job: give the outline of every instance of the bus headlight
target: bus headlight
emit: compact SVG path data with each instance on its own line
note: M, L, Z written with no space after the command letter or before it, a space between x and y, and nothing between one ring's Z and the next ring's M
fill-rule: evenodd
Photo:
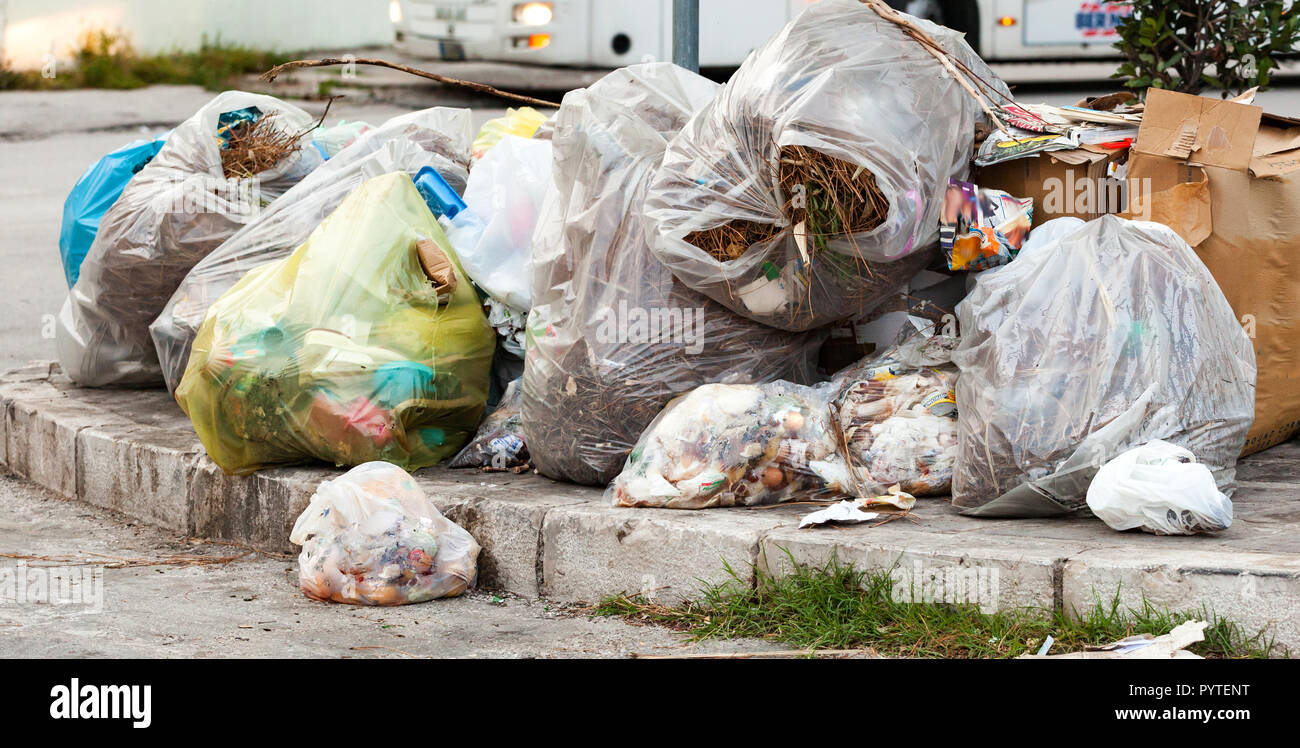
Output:
M390 22L394 24L400 24L403 19L403 12L400 0L391 0L389 7L389 14Z
M513 16L516 23L532 26L548 25L553 19L553 4L549 2L527 2L529 3L518 4L513 7Z

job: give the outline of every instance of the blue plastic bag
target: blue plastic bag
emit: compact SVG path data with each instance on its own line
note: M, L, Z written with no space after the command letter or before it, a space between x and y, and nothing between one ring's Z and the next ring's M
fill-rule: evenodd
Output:
M69 288L75 284L78 278L81 264L90 248L104 215L121 194L132 177L160 151L165 141L165 136L149 141L137 140L105 156L88 168L78 180L65 200L59 244L63 267Z

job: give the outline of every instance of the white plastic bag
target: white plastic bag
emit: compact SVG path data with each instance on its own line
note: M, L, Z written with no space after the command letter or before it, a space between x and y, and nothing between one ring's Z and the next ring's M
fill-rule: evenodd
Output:
M1207 466L1198 462L1189 450L1157 439L1123 453L1108 462L1098 470L1087 491L1087 506L1112 529L1122 531L1137 528L1158 535L1187 535L1220 531L1230 527L1233 517L1232 505L1228 497L1217 489L1213 474Z
M447 234L467 273L478 287L523 318L531 306L531 285L532 274L531 241L546 190L550 183L552 162L552 143L545 140L533 140L507 135L475 164L463 197L468 207L448 223Z
M339 478L322 482L297 520L290 536L291 542L304 547L299 557L301 589L307 596L319 600L368 605L396 605L458 595L475 584L480 546L467 531L444 517L405 470L386 462L367 462L352 469Z

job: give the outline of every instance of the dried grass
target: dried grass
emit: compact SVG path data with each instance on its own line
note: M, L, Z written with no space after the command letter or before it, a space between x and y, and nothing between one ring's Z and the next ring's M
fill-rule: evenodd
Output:
M808 253L823 250L830 239L867 232L879 226L887 216L889 204L876 182L875 176L869 169L838 159L806 146L785 146L780 149L776 166L777 185L785 200L782 209L785 220L785 227L742 220L732 221L711 229L693 232L685 237L685 241L701 249L716 259L726 262L739 258L753 245L766 241L786 231L795 229L812 240Z
M228 179L251 178L262 172L272 168L303 146L301 140L310 133L313 127L294 133L282 130L276 126L277 113L272 112L251 123L241 123L231 128L227 145L221 152L223 174Z

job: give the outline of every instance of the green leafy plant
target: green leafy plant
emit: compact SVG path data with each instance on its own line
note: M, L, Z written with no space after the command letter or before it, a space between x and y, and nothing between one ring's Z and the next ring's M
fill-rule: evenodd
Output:
M1160 88L1196 94L1207 87L1221 90L1224 98L1254 86L1267 87L1279 55L1292 52L1300 36L1300 9L1294 0L1129 0L1120 4L1131 6L1134 11L1116 25L1119 38L1116 45L1126 60L1112 77L1126 79L1124 85L1143 94L1147 88Z
M1049 635L1054 638L1053 654L1078 651L1138 634L1163 635L1185 620L1207 620L1205 639L1189 648L1200 656L1219 658L1261 658L1290 655L1265 631L1252 632L1206 608L1172 612L1143 599L1135 607L1122 604L1118 588L1109 598L1095 597L1091 607L1067 611L1020 607L986 613L973 603L914 602L896 597L900 585L889 569L860 569L833 556L821 565L799 565L786 550L790 571L778 576L753 565L745 576L726 564L727 580L703 585L700 596L676 606L661 605L640 595L615 595L588 609L594 615L616 616L633 623L663 626L680 632L692 640L751 638L777 641L806 650L869 649L882 656L938 658L1009 658L1036 652Z

